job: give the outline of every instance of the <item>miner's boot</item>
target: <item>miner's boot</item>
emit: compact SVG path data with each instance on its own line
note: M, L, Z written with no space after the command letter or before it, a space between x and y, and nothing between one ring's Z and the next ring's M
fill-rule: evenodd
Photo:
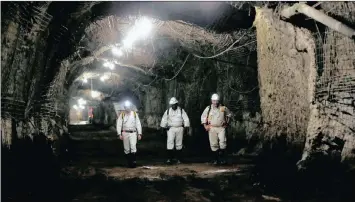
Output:
M219 150L213 152L214 154L213 166L214 165L218 165L219 163Z
M137 164L136 166L136 153L131 153L131 168L136 168Z
M182 163L181 162L182 153L182 149L180 150L176 150L175 153L175 162L178 164Z
M127 162L127 167L131 167L131 154L129 153L130 154L125 154L125 155Z
M166 163L170 165L172 164L173 154L173 150L167 150L168 159L167 159Z
M226 163L225 154L226 156L225 152L226 153L225 149L221 149L219 152L219 156L220 162L221 165L225 165Z

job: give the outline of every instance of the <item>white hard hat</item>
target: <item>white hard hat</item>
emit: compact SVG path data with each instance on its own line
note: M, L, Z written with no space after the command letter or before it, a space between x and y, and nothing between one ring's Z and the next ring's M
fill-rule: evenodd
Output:
M174 97L172 97L169 102L170 106L171 105L178 103L178 100Z
M217 94L213 94L211 98L211 100L219 100L219 95Z

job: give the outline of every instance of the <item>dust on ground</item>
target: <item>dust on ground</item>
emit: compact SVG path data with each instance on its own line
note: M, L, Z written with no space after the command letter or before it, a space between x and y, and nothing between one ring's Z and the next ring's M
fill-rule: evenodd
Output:
M99 173L111 178L123 180L136 178L152 180L162 180L167 178L176 176L185 177L192 176L202 178L212 178L216 176L225 174L234 175L242 174L244 170L251 165L238 165L216 166L206 163L195 163L193 164L162 165L142 165L135 168L127 168L123 166L105 167L98 168L93 166L87 166L86 168L80 167L70 166L63 169L64 173L72 175L75 173L76 176L80 176L85 178L93 176Z

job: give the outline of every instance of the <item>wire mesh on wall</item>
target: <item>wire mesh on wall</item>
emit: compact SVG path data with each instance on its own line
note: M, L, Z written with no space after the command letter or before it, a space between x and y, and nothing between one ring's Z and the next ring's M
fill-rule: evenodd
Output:
M321 105L320 111L320 115L324 116L331 120L341 124L346 129L351 130L355 135L355 109L354 105L355 99L355 42L349 38L342 36L341 34L334 31L329 30L324 33L315 35L317 46L316 54L317 72L317 76L315 98ZM332 130L333 136L344 136L344 132L342 128L329 126L329 130ZM345 144L344 148L346 149L348 144ZM354 142L349 145L354 145ZM343 139L347 139L345 136Z

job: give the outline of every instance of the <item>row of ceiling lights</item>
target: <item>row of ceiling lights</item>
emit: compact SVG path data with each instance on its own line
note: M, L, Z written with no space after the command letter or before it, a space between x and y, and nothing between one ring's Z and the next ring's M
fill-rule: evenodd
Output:
M123 56L125 48L126 49L132 48L134 42L140 39L145 39L150 33L153 27L153 24L151 20L145 17L143 17L141 18L135 22L135 24L132 28L128 33L127 37L122 41L122 47L113 47L111 50L112 54L118 57L119 57ZM103 66L108 68L112 70L114 69L115 65L114 63L107 61L103 62ZM104 81L108 78L104 77L99 78L102 81ZM87 82L87 78L83 78L83 82L85 83Z
M100 77L100 80L103 82L109 78L110 77L106 74L104 74L104 75ZM89 82L88 81L88 79L84 78L83 81L85 83Z
M111 51L113 55L119 57L123 56L125 50L126 50L133 47L134 42L140 39L146 39L146 38L150 33L153 27L153 22L149 19L145 17L143 17L137 20L132 28L128 33L126 37L122 42L122 47L112 47ZM103 62L103 66L112 70L115 68L115 64L111 62L107 61ZM91 88L91 96L94 98L98 97L101 94L97 91L93 91ZM109 78L107 75L100 76L100 80L103 82ZM84 77L82 81L86 84L88 82L88 78ZM83 105L79 105L79 108L83 106Z

